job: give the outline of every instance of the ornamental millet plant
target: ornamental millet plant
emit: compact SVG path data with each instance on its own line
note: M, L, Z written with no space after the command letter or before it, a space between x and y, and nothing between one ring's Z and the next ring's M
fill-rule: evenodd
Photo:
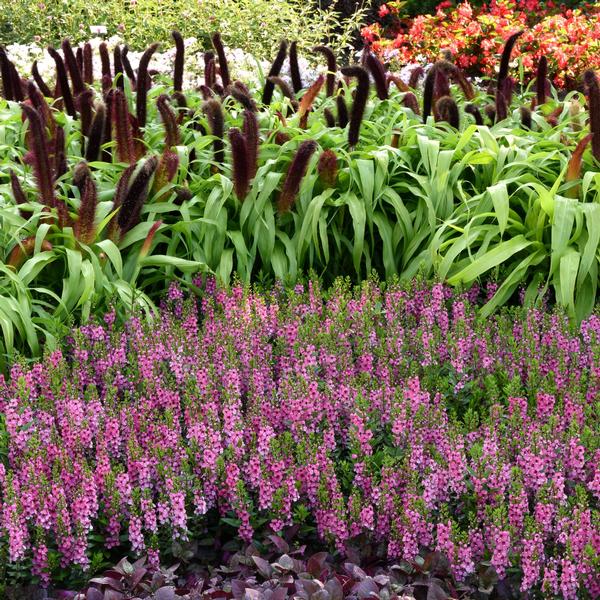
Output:
M366 106L368 99L370 85L368 72L361 66L356 65L354 66L344 67L340 70L344 76L349 77L356 78L357 85L350 114L348 134L348 142L351 148L358 143L359 137L360 129Z

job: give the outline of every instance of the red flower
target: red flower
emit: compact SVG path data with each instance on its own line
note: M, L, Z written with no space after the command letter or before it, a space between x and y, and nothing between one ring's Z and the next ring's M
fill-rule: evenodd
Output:
M384 18L386 16L390 14L390 11L386 4L383 4L379 9L379 10L378 14L380 18Z

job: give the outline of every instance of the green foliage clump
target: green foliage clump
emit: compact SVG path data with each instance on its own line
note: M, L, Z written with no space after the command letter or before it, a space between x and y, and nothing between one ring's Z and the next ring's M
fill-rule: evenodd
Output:
M229 47L242 47L259 58L266 58L277 45L280 38L285 37L302 40L308 46L325 42L340 50L347 48L362 21L363 14L359 8L342 18L334 8L325 9L297 0L175 0L109 0L89 3L82 0L49 0L45 2L31 2L27 0L16 0L4 4L0 16L0 44L40 42L44 45L59 45L63 38L68 37L74 42L85 42L90 36L89 26L104 25L107 29L107 36L121 35L132 49L141 49L155 41L167 41L173 29L178 29L184 37L195 37L210 45L210 35L217 30L226 32Z

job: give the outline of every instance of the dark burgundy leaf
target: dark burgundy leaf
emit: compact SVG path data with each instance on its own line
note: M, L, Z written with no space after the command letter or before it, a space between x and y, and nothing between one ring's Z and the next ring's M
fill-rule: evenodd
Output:
M266 560L262 558L257 556L253 556L252 558L257 567L260 574L266 579L270 579L273 570L270 564Z
M324 552L320 552L313 555L308 559L306 567L308 572L314 577L319 577L322 571L329 553Z
M310 595L314 594L323 588L322 583L312 579L310 580L300 580L296 582L296 587L305 591Z
M270 535L269 538L280 552L286 554L289 552L289 545L284 539L279 536L275 535Z
M156 591L154 595L154 600L173 600L176 598L175 591L175 587L171 586L166 586L168 587L163 587Z
M340 583L337 578L330 579L325 585L325 589L329 592L331 600L343 600L344 595L342 587Z
M286 599L288 594L288 590L283 587L282 587L275 589L271 594L269 600L284 600Z
M379 587L372 578L368 577L359 582L352 588L352 592L356 594L360 598L365 598L372 597L373 594L378 595L379 593Z
M246 584L243 580L237 579L231 580L231 588L234 598L239 599L243 598L246 588Z
M427 600L445 600L449 597L442 587L435 583L431 583L428 588L427 593Z
M100 577L94 578L90 580L90 583L95 584L106 586L118 591L121 591L123 588L122 584L120 580L113 577L107 576Z
M355 564L351 563L345 563L344 568L347 572L350 575L356 579L361 580L366 579L367 575L362 569Z

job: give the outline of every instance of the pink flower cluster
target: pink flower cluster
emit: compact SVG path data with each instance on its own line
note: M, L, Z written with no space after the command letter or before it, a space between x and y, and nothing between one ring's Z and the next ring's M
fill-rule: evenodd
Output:
M480 322L472 305L478 291L457 295L441 285L414 284L410 289L367 282L353 292L340 282L327 294L313 284L289 293L277 288L269 296L235 287L227 292L210 285L199 306L173 292L153 325L132 317L121 329L108 317L105 324L81 327L65 347L32 366L14 365L9 381L0 381L0 409L5 413L8 464L0 467L0 528L13 562L33 558L34 573L49 580L48 552L59 552L63 565L89 565L88 535L94 530L112 548L126 532L133 552L159 552L161 534L186 539L192 521L228 516L238 519L240 538L251 541L260 516L276 531L292 523L301 506L322 537L342 551L359 534L386 542L390 559L414 560L420 551L437 549L448 555L455 578L467 581L486 560L501 578L518 569L520 590L543 589L573 600L583 588L600 595L599 565L600 432L600 318L595 314L575 330L563 316L542 310L513 310Z

